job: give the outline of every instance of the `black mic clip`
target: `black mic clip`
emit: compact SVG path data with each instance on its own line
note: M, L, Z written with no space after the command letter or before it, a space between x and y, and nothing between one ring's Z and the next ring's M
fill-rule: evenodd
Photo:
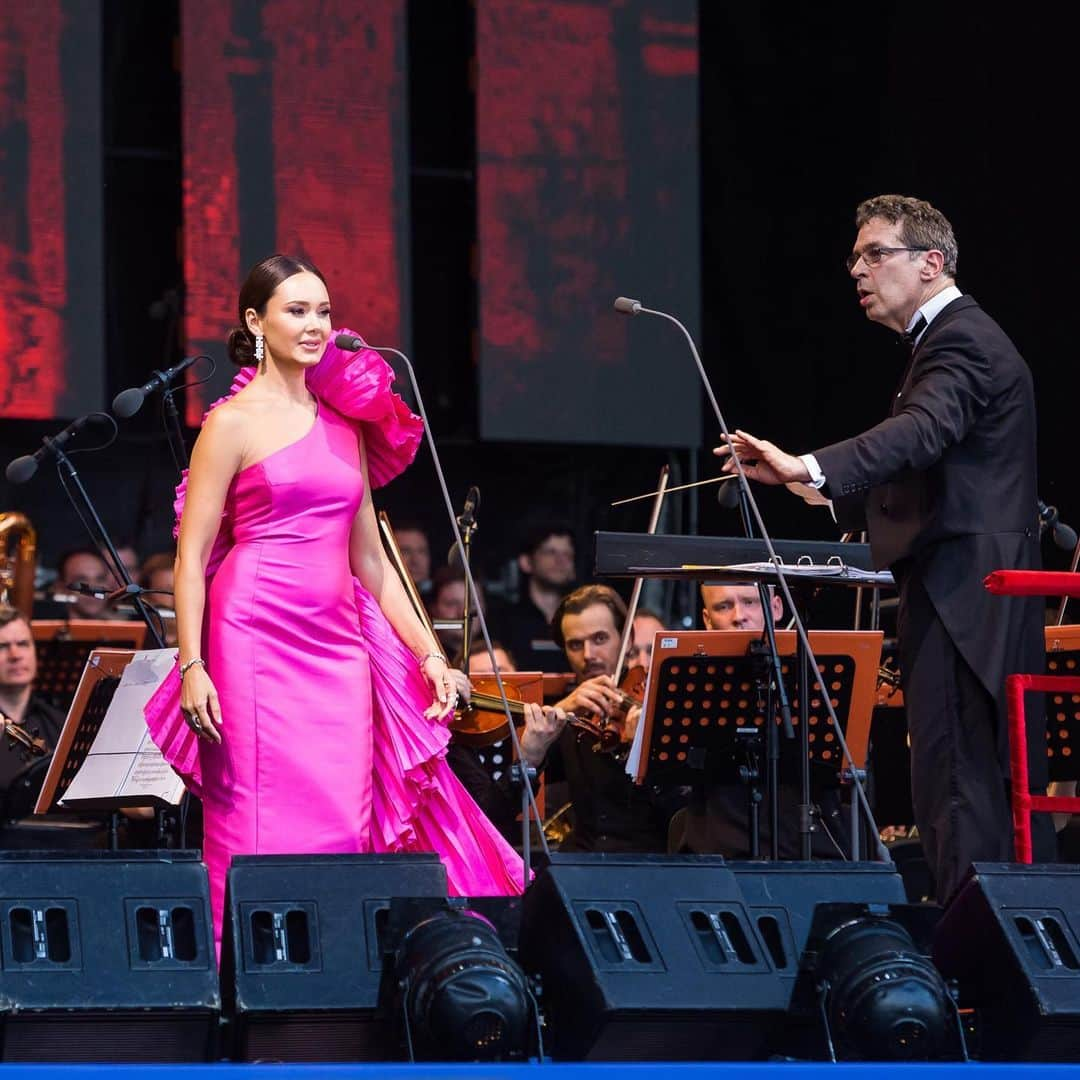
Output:
M1067 551L1071 551L1077 547L1078 539L1076 531L1066 524L1060 521L1058 507L1046 505L1042 500L1038 498L1037 502L1040 524L1040 535L1050 532L1055 545Z

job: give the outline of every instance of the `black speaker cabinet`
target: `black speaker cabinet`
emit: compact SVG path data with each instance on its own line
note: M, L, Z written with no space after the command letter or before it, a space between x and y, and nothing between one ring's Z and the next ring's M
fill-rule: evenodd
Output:
M767 950L776 969L785 979L794 980L810 931L816 905L822 903L852 903L903 904L906 900L902 878L893 864L872 862L851 863L834 860L812 861L732 861L727 864L737 880L761 944Z
M759 941L735 876L717 856L556 855L524 897L519 959L527 971L541 978L543 1007L547 1017L546 1051L562 1060L656 1061L753 1058L761 1052L768 1030L786 1007L786 990Z
M216 1056L220 1001L205 868L195 852L20 852L0 852L0 1019L3 1061L105 1062L203 1062Z
M390 899L397 897L447 897L446 869L436 855L310 855L234 857L228 876L222 948L222 983L226 1015L231 1018L230 1054L242 1061L371 1061L397 1057L396 1029L379 1004Z
M933 958L944 975L959 981L961 1004L977 1009L977 1056L990 1060L1077 1061L1080 1054L1080 866L978 863L938 924Z

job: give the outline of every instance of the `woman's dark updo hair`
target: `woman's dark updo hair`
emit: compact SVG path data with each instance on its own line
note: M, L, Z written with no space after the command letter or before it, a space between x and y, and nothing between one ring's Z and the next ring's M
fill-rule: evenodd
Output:
M245 310L252 308L262 317L269 299L282 282L298 273L305 272L313 273L326 284L325 278L310 260L304 260L285 254L274 254L256 264L249 272L240 290L238 302L239 325L230 332L227 341L227 356L238 367L253 366L256 362L254 356L254 335L246 328Z

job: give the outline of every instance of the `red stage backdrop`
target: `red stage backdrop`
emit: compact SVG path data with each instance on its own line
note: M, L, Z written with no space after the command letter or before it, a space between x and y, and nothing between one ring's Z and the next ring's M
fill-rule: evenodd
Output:
M701 441L700 394L691 359L676 328L642 318L632 323L612 310L613 299L622 293L678 315L696 337L700 321L697 8L694 0L476 0L478 205L480 284L480 426L484 438L694 447Z
M248 267L277 250L312 259L328 280L335 325L350 325L374 343L409 347L406 305L408 184L406 127L405 0L222 0L181 0L183 52L184 248L187 353L206 352L218 360L218 375L211 385L189 395L188 422L198 424L204 405L226 389L234 371L224 356L224 338L237 323L236 296Z
M103 311L100 9L96 0L39 0L0 3L0 295L3 299L0 332L0 417L36 419L71 416L101 408L103 396Z

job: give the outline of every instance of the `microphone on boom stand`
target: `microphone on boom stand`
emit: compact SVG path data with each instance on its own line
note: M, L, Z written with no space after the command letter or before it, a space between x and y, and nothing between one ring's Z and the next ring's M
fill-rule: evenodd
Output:
M340 332L333 340L337 348L349 352L369 348L376 352L396 356L403 364L416 399L417 409L423 421L425 434L448 516L467 583L467 589L473 598L477 620L488 654L492 659L493 676L503 703L510 738L518 761L524 766L525 760L498 665L494 663L494 650L482 605L479 601L477 588L466 553L463 531L451 501L445 477L413 366L406 354L395 348L370 345L358 336ZM529 884L531 839L529 823L530 813L524 812L522 824L522 841L525 888ZM530 777L523 767L523 810L531 812L537 822L542 821L536 802ZM541 828L539 835L542 848L548 854L547 842ZM472 509L474 515L479 498L479 491Z
M833 729L844 758L848 764L854 793L852 804L853 823L851 841L853 858L858 859L859 834L855 818L857 805L861 808L876 838L877 830L867 798L827 689L822 685L818 665L803 621L800 617L785 576L738 455L731 457L737 475L745 527L749 535L751 514L758 528L775 571L776 579L789 609L793 614L801 652L803 696L808 698L810 669L819 684L824 705L833 724ZM614 300L615 311L630 316L645 314L662 318L675 325L685 337L713 412L725 440L730 441L730 434L693 338L683 323L673 315L657 309L648 309L637 299L621 296ZM772 625L770 606L763 594L762 603L766 634L772 650L773 669L786 733L791 730L790 707L787 702ZM809 803L810 779L809 775L808 732L805 706L803 721L800 725L801 747L801 779L804 811ZM810 834L805 812L801 812L800 828L803 858L810 858ZM775 858L779 823L778 817L773 816L772 840ZM877 845L879 857L888 862L887 853L878 838ZM776 766L770 762L773 773L775 790Z

